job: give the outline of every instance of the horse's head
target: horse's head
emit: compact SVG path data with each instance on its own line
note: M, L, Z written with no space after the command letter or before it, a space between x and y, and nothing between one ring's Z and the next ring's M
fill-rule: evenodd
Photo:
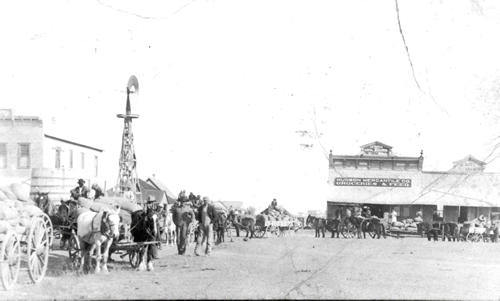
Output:
M120 220L119 211L119 207L111 211L104 211L103 214L101 228L101 233L111 238L111 237L114 238L118 239L119 237Z
M216 223L217 225L221 226L225 226L226 224L227 218L225 213L223 212L219 212L216 216L216 220L214 224Z
M306 221L306 225L312 224L313 223L315 218L311 215L309 214L307 217Z
M48 195L50 193L42 192L36 192L35 196L35 200L34 200L37 206L45 213L49 215L51 215L52 212L51 211L52 209L51 202Z
M56 214L61 220L63 224L65 224L69 223L70 215L70 202L61 200L61 202L57 209L57 213Z
M158 225L160 212L154 208L148 208L147 212L146 213L146 217L144 221L145 222L145 226L147 230L154 238L155 240L158 236L159 232L159 227Z

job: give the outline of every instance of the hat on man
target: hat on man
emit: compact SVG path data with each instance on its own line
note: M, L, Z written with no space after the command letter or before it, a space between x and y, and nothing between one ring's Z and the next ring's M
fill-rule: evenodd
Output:
M207 202L211 201L210 200L208 196L204 196L202 200Z
M85 181L84 180L80 178L78 181L78 184L83 183L84 185Z
M147 199L148 204L149 203L152 203L156 201L155 197L150 195L149 195Z

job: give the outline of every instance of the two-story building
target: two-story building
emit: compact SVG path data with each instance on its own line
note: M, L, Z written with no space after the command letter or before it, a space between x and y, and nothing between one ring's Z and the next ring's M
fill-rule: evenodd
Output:
M99 162L103 153L102 149L44 133L43 122L39 117L29 116L15 116L11 110L0 110L0 185L5 185L16 182L31 183L32 191L35 190L51 192L56 199L69 197L69 189L75 187L78 178L84 178L88 184L97 183L102 186L103 182L99 168Z

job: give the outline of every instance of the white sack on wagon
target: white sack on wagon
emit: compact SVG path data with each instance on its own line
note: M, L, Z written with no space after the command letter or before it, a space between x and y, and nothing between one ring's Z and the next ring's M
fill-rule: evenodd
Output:
M0 201L3 201L8 199L4 192L0 190Z
M95 202L88 208L92 211L96 212L105 211L111 211L113 207L113 206L108 204Z
M78 197L77 203L79 206L85 208L90 209L90 208L94 202L91 200L86 198L80 197L79 199Z
M17 199L15 194L12 192L8 186L2 186L4 187L0 187L0 191L1 191L6 195L7 199L11 200L15 200Z
M19 209L26 213L31 217L36 216L40 216L44 213L43 212L40 208L33 205L26 205L22 207Z
M6 233L9 229L13 228L12 227L9 222L4 220L0 220L0 233Z
M10 206L3 202L1 203L0 204L0 220L9 220L14 219L18 217L18 213L16 209Z
M96 202L110 205L112 208L115 204L116 205L120 206L121 209L131 212L136 212L134 211L142 210L142 207L126 198L120 197L102 197L98 199L96 199Z
M216 202L212 202L212 206L213 205L216 212L219 213L223 212L226 216L228 215L228 211L227 209L222 202L218 201L214 201Z
M10 189L17 199L21 201L26 202L30 200L30 186L26 184L18 183L14 183L10 185Z

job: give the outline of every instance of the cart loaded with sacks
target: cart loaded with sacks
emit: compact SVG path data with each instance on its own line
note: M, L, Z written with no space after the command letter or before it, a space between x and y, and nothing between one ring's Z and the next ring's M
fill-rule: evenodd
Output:
M33 283L38 283L42 281L46 273L48 266L50 248L53 238L53 232L52 225L48 216L43 213L29 198L29 187L25 189L22 184L13 184L8 187L0 187L0 277L3 288L7 290L11 288L16 284L22 265L26 265L29 276Z
M288 230L293 229L296 223L293 219L289 218L284 218L280 220L277 220L270 216L262 214L256 216L255 232L255 236L259 238L266 237L269 233L277 236L281 235L284 231Z

